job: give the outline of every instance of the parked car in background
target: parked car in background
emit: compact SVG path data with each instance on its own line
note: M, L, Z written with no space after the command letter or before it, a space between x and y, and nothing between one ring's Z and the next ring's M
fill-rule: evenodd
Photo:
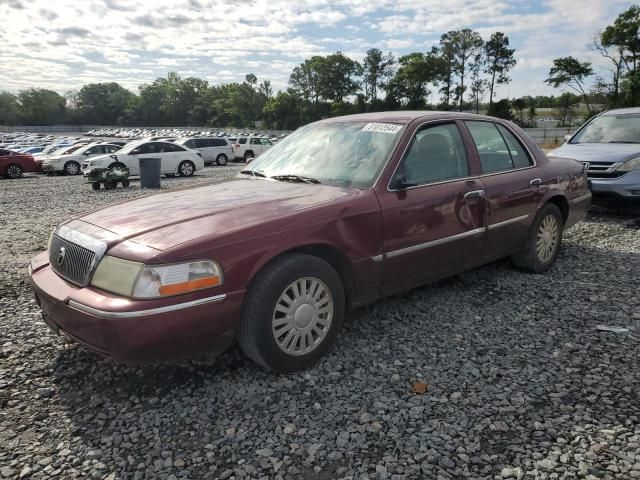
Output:
M152 158L159 158L161 162L161 174L168 175L192 176L197 170L204 168L204 161L199 153L174 143L161 141L138 141L129 143L113 154L97 156L82 163L81 169L85 174L95 168L111 168L119 166L126 166L132 176L140 175L139 164L139 159L147 157Z
M576 159L586 166L591 189L596 199L603 197L636 202L640 202L640 108L627 108L607 111L595 116L578 129L576 133L568 138L566 143L548 153L551 158L557 156Z
M82 173L81 166L88 158L116 152L122 148L121 146L109 144L86 144L64 150L59 155L55 154L47 157L43 157L43 162L41 166L43 172L48 173L62 173L66 175L77 175Z
M542 273L552 266L560 250L563 231L583 218L591 202L585 168L573 159L550 160L521 129L508 121L462 113L404 112L374 113L327 119L302 127L262 155L233 179L149 196L89 213L58 225L47 249L30 263L31 284L47 325L98 352L122 361L146 361L188 355L237 338L244 352L259 364L279 372L308 368L327 350L340 332L346 309L506 257L525 270Z
M0 175L12 179L19 178L26 172L35 172L38 168L32 155L30 154L19 153L4 149L0 149Z
M205 164L210 164L214 162L218 165L222 166L227 164L228 160L233 157L233 150L230 143L227 142L224 138L210 137L203 137L191 138L190 137L177 139L174 143L199 151L202 155Z
M240 160L245 162L249 162L273 146L272 142L268 139L257 136L239 136L232 145L233 146L234 156L236 160Z

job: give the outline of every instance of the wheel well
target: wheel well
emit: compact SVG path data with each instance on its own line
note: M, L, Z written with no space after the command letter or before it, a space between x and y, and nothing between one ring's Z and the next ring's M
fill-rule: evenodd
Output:
M549 198L547 203L551 203L557 206L560 210L562 214L563 218L563 222L566 223L568 216L569 210L569 206L566 198L560 195Z
M304 254L317 257L325 261L334 268L341 280L345 290L345 304L348 306L355 292L355 277L352 265L346 256L338 249L328 245L315 244L296 247L281 253L262 266L256 274L265 268L275 260L289 254L296 253Z

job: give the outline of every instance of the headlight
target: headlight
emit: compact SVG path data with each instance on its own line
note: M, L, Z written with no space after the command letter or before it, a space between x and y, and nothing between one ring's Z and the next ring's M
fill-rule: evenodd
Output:
M147 266L143 264L109 256L105 256L101 261L90 283L95 287L121 295L136 298L156 298L181 294L221 285L223 281L222 268L215 262L208 260L169 265Z
M616 169L616 171L625 172L629 172L631 171L640 169L640 157L639 157L631 159L625 162Z

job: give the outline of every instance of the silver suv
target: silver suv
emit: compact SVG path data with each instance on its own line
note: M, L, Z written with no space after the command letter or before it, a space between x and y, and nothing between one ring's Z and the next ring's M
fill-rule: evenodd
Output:
M273 143L267 138L255 136L239 136L234 144L232 145L234 154L236 160L241 160L248 163L253 159L273 146Z
M585 165L593 196L606 196L620 199L640 201L640 108L628 108L607 111L595 116L586 123L560 147L548 153L550 157L565 157L580 161Z

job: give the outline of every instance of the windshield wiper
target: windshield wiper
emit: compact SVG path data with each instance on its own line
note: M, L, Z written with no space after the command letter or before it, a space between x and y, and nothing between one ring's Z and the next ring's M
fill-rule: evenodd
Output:
M257 170L246 169L239 172L240 174L251 175L255 177L267 178L266 177L266 175L265 175L261 172Z
M632 141L620 140L617 140L613 141L609 141L606 143L611 143L628 144L635 144L640 143L640 142Z
M314 178L303 176L292 174L284 174L282 175L274 175L268 178L270 178L281 181L286 181L306 183L313 184L320 184L321 182Z

